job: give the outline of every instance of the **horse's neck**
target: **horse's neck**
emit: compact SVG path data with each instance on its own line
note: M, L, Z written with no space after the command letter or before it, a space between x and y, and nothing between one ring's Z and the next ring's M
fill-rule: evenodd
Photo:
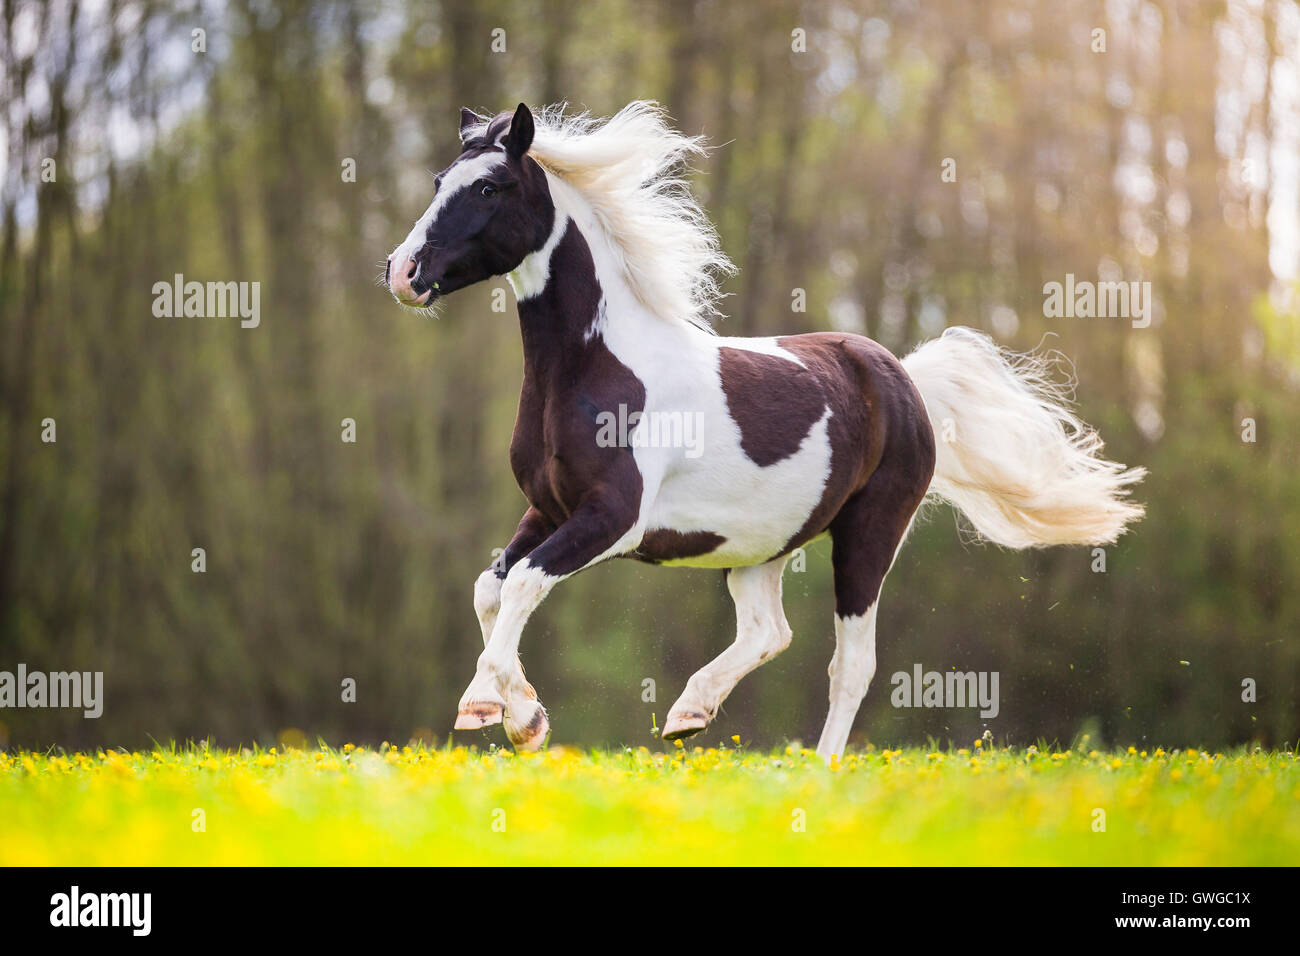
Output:
M601 309L601 291L588 246L578 230L558 213L555 229L546 248L531 255L525 263L509 277L516 293L526 365L538 369L552 368L579 354L581 344L591 337Z
M653 316L633 294L616 263L617 254L600 233L590 208L573 189L551 180L555 204L555 220L551 235L542 250L533 253L508 277L518 300L526 370L539 377L573 374L573 363L588 350L584 348L596 335L647 348L660 339L682 334L682 330Z

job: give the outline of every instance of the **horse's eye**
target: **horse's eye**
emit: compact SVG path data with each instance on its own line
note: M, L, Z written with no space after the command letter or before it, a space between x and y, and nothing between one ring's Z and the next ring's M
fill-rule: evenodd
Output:
M498 192L497 187L489 183L485 183L480 190L482 196L490 198Z

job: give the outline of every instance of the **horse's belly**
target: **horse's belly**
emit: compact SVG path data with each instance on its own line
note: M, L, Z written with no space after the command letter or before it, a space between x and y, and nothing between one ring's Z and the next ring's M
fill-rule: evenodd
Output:
M726 568L764 563L789 549L799 535L822 498L831 468L831 450L828 433L829 410L807 433L795 454L767 466L758 466L743 453L735 440L709 442L698 459L677 459L669 469L646 515L647 540L640 556L667 565Z

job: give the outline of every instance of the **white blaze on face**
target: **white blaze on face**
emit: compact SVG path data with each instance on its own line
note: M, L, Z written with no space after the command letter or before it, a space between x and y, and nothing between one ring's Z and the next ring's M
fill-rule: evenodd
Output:
M400 245L395 249L391 257L393 262L400 263L413 256L425 243L429 228L435 222L442 211L453 198L478 180L487 176L504 163L504 156L490 153L457 161L443 175L441 184L429 206Z

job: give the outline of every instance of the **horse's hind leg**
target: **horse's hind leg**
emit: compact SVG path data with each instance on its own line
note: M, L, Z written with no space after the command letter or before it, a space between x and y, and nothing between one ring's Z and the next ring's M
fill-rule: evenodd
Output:
M704 729L715 716L720 705L743 677L762 663L785 649L791 640L791 631L783 611L781 600L781 576L788 557L784 556L762 565L731 569L727 575L727 584L736 607L737 633L734 643L691 677L684 692L667 714L662 738L671 740L690 736Z
M879 594L883 580L908 529L920 497L897 493L887 474L876 473L864 489L848 501L831 524L833 566L836 597L836 649L829 668L830 683L829 712L816 751L825 761L843 754L856 715L876 668L876 621Z

